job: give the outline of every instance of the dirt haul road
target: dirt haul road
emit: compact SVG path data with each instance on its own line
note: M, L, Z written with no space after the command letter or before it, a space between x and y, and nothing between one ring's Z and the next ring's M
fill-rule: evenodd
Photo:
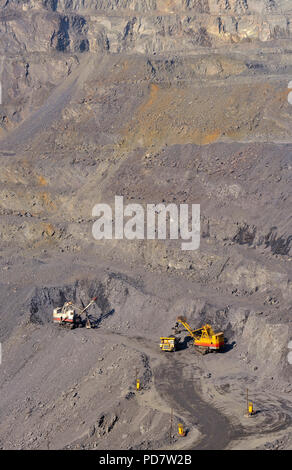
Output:
M163 398L168 402L171 407L185 417L190 424L198 428L202 436L198 442L193 443L192 449L201 450L205 449L212 450L220 450L226 448L229 443L235 438L240 437L240 429L233 426L227 417L209 404L202 400L196 390L196 384L190 380L186 380L183 376L184 363L171 359L165 364L161 364L156 370L154 374L155 386Z

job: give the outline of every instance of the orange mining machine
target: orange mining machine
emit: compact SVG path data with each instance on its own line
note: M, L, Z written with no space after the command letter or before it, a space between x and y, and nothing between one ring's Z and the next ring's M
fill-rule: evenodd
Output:
M188 323L185 317L179 316L176 323L175 328L175 332L178 333L179 324L181 325L188 331L190 335L193 339L193 344L201 354L205 354L209 352L216 351L221 351L223 348L225 343L224 336L223 332L219 332L215 333L212 328L211 325L207 324L197 329L193 330Z

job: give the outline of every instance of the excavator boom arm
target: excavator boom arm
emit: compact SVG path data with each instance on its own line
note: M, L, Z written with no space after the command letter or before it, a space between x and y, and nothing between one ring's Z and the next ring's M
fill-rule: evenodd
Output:
M177 317L177 322L181 323L194 339L196 339L200 333L202 337L208 338L214 335L214 333L212 327L208 324L205 325L195 330L192 330L185 317Z
M82 310L81 309L80 315L82 315L82 313L83 313L96 301L97 297L96 297L92 299L86 307Z
M184 317L178 317L177 320L177 322L181 323L184 327L190 334L193 338L194 336L194 332L191 328L190 325L189 325Z

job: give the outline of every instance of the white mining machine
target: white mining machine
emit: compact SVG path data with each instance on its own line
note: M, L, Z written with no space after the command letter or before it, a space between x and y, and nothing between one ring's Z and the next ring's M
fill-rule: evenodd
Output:
M66 302L62 307L58 307L53 310L53 322L60 325L68 326L72 329L78 327L86 326L86 328L91 328L91 323L87 313L88 308L98 299L95 296L84 309L80 308L75 305L71 302Z

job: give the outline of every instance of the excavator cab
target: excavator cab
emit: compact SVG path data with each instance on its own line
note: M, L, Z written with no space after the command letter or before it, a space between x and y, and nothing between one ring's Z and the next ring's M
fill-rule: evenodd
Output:
M62 307L58 307L53 310L53 321L54 323L63 324L73 327L73 326L75 322L75 316L76 318L75 310L73 306L72 302L65 302L65 303Z
M214 333L213 329L212 328L209 324L205 324L201 329L197 330L199 334L197 336L195 332L194 344L202 348L206 348L211 351L219 351L224 345L224 336L223 332Z

